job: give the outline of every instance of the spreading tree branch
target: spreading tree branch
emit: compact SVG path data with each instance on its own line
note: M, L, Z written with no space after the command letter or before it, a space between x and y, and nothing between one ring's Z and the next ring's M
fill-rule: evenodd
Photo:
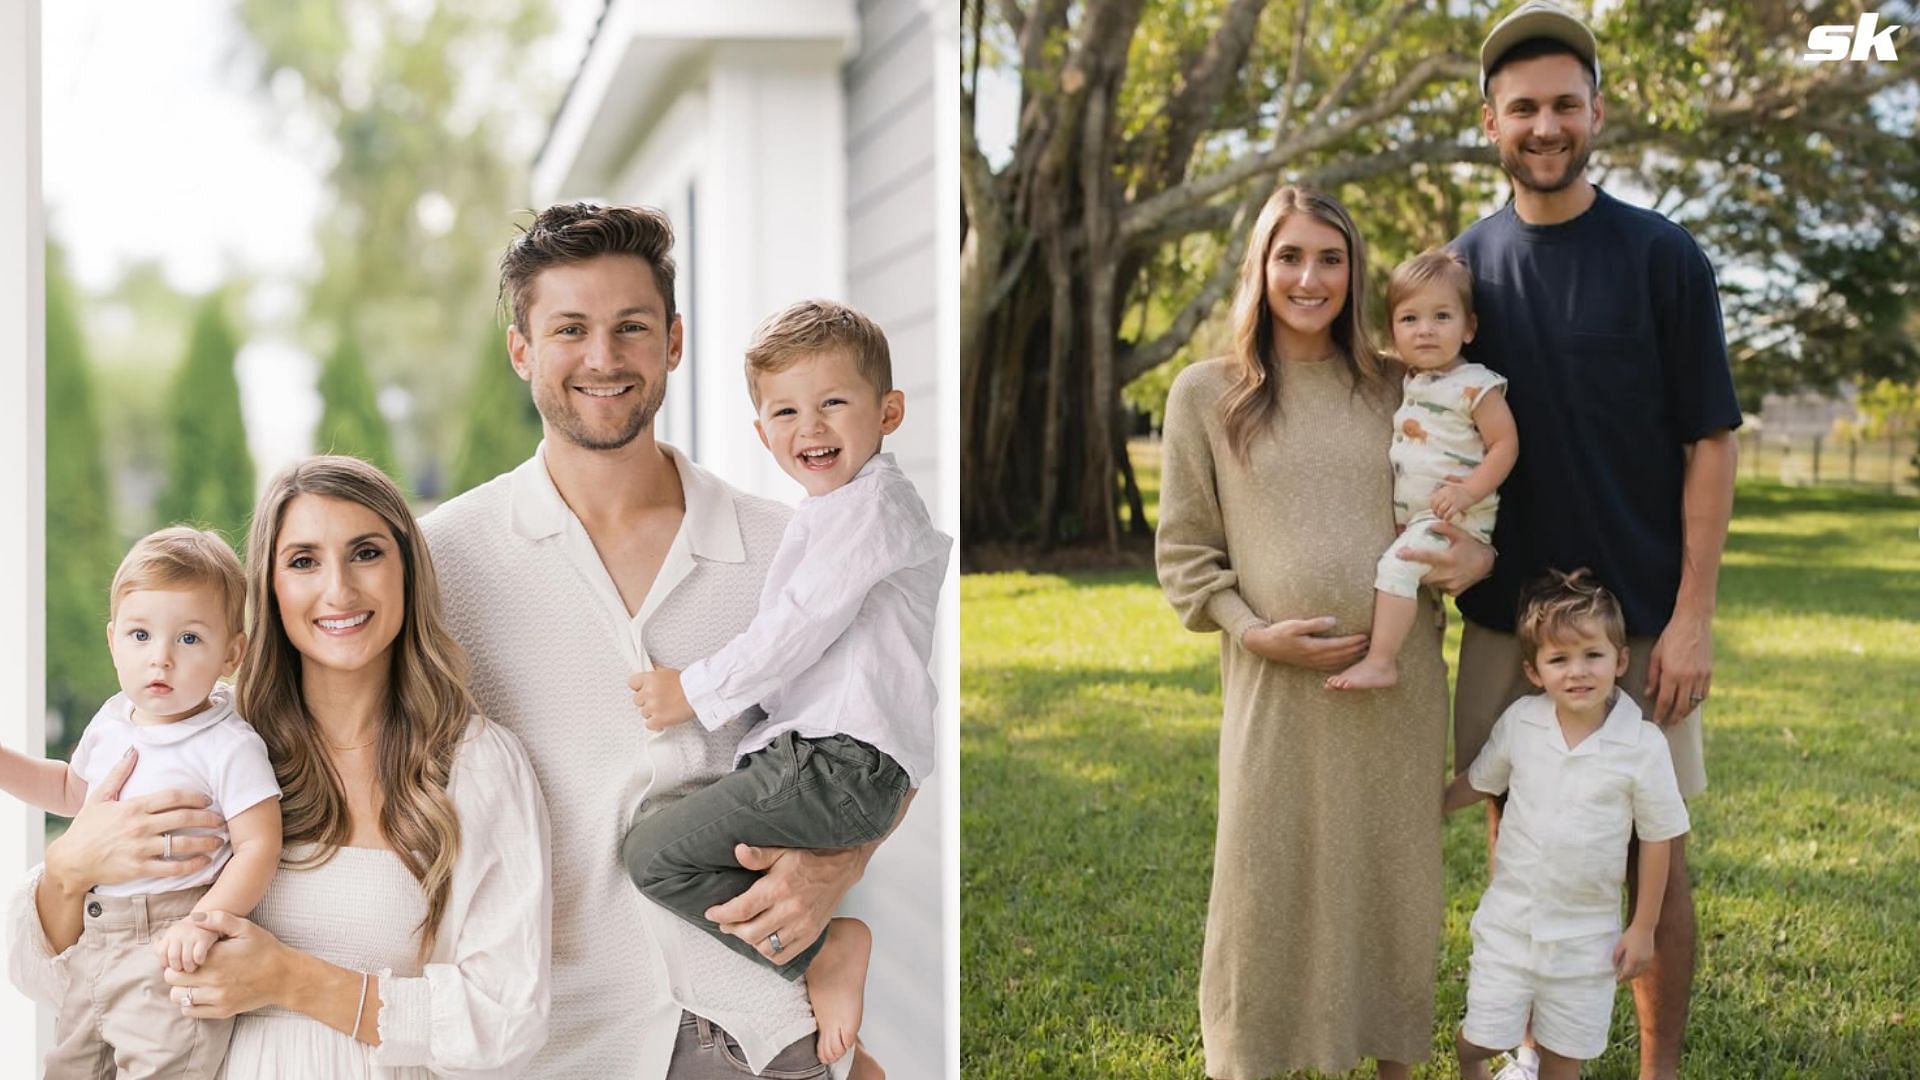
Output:
M1306 37L1310 21L1311 0L1298 0L1294 33L1287 71L1280 96L1275 130L1282 133L1287 131L1294 99L1303 73Z
M1343 104L1352 89L1364 75L1375 57L1393 37L1403 19L1419 5L1419 0L1404 0L1390 16L1386 25L1381 28L1349 66L1341 81L1329 89L1308 117L1303 126L1310 129L1316 126Z
M1002 18L1006 23L1017 40L1022 36L1027 16L1017 0L999 0L998 7ZM987 0L975 0L983 7Z
M1208 317L1234 286L1239 276L1240 259L1222 257L1201 288L1182 308L1165 331L1152 341L1125 351L1117 361L1117 385L1123 387L1169 359L1189 341L1201 322ZM1235 207L1225 248L1230 253L1243 246L1257 210L1265 200L1264 194L1250 197Z
M1203 135L1227 90L1234 85L1253 43L1258 20L1270 0L1232 0L1219 25L1182 76L1180 84L1171 95L1164 111L1166 119L1165 136L1149 164L1150 190L1160 190L1184 177L1194 147Z
M1275 172L1307 154L1338 142L1381 120L1398 115L1405 104L1430 84L1443 79L1463 79L1478 69L1464 59L1450 54L1440 54L1422 59L1388 92L1363 109L1356 110L1337 124L1307 129L1260 154L1243 158L1216 172L1191 180L1134 204L1121 218L1121 236L1128 240L1151 229L1175 210L1216 195L1256 176Z

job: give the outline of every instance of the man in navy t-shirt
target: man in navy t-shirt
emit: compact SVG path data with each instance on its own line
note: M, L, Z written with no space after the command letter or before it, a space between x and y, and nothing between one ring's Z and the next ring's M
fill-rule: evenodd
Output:
M1506 376L1520 441L1519 463L1501 489L1491 574L1458 596L1466 619L1455 702L1455 767L1466 770L1505 706L1535 689L1525 679L1513 630L1520 590L1547 570L1589 567L1624 606L1632 665L1620 684L1667 733L1681 793L1689 798L1705 788L1700 707L1710 691L1717 578L1731 510L1739 412L1732 388L1713 269L1687 231L1656 213L1627 205L1595 187L1583 172L1603 120L1596 43L1588 28L1562 9L1534 0L1498 23L1482 49L1483 127L1512 183L1513 200L1453 242L1474 273L1477 334L1466 355ZM1694 966L1694 914L1682 837L1673 842L1669 880L1656 929L1654 966L1634 983L1643 1079L1676 1077ZM1439 556L1431 583L1454 589L1486 571L1484 546L1462 542ZM1490 841L1497 836L1498 808L1490 804Z

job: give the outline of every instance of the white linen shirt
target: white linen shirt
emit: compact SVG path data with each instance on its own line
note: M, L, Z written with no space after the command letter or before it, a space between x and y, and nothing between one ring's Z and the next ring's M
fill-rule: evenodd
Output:
M701 724L712 731L759 703L768 721L753 728L736 749L735 761L769 745L788 730L812 739L841 733L868 743L900 764L916 787L934 768L937 696L928 668L935 628L934 616L953 541L935 529L923 501L890 454L875 454L846 485L799 502L770 565L757 614L748 628L713 655L688 666L682 673L682 687Z
M517 469L444 504L421 523L438 573L449 627L473 660L471 687L481 712L516 733L527 750L551 815L553 894L553 992L548 1041L528 1070L536 1077L660 1078L667 1074L682 1008L726 1028L757 1072L788 1045L815 1032L804 984L736 954L638 893L619 862L620 843L636 807L664 804L706 786L730 771L733 751L758 711L710 733L694 723L649 733L632 701L626 678L652 661L679 668L715 651L747 626L789 511L778 503L742 494L663 444L680 476L686 511L648 595L630 613L582 525L561 497L544 465L544 446ZM835 1065L843 1077L850 1056Z
M89 723L69 760L72 771L86 782L90 792L132 747L139 750L139 762L121 790L122 800L177 788L207 794L212 800L208 808L228 819L281 794L263 739L234 711L231 687L216 685L206 708L196 715L167 724L137 724L132 720L133 704L124 692L108 700ZM223 830L181 830L179 835L218 835L223 841L205 868L181 877L140 879L94 887L99 894L122 897L156 894L198 887L215 881L233 853Z
M1627 693L1620 692L1601 727L1569 750L1548 695L1522 697L1505 710L1467 772L1471 787L1491 795L1508 794L1491 881L1476 916L1544 941L1620 931L1621 896L1630 832L1646 843L1668 840L1690 831L1689 817L1677 785L1666 738Z

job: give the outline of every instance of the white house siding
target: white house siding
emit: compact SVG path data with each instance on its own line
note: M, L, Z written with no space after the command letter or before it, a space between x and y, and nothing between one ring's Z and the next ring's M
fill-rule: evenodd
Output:
M958 529L948 504L942 457L954 453L951 388L942 386L943 334L952 321L942 314L958 302L952 281L940 272L939 259L957 259L957 248L942 248L937 241L941 201L937 160L942 138L957 148L957 115L939 117L935 78L954 73L939 64L936 0L862 0L858 5L860 51L844 67L846 151L847 302L876 320L888 335L897 387L907 396L907 421L887 444L949 534ZM948 969L941 959L957 877L948 877L941 817L957 808L957 740L942 734L940 773L926 784L902 829L882 849L849 909L874 925L875 951L866 993L874 1020L863 1037L891 1075L938 1076L957 1049L948 1043ZM957 664L949 663L958 635L948 632L936 644L935 671L942 676L943 734L957 731ZM950 580L941 614L950 620L959 598Z
M930 501L937 490L938 457L945 428L940 410L956 404L939 400L937 310L943 299L932 286L939 278L935 260L944 253L936 250L936 148L934 42L931 14L924 0L865 0L860 6L862 51L846 66L847 140L848 302L875 318L886 330L894 359L897 385L907 394L909 421L890 442L890 448Z

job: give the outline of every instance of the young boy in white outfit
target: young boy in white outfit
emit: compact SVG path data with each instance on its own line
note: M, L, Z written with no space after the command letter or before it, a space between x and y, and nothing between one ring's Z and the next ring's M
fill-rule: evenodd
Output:
M1493 877L1473 919L1466 1017L1456 1041L1463 1079L1489 1080L1488 1058L1520 1044L1530 1028L1539 1053L1539 1080L1575 1080L1580 1063L1604 1051L1617 981L1631 981L1651 962L1672 842L1691 828L1664 735L1615 684L1628 665L1624 618L1616 600L1583 569L1568 575L1556 572L1524 596L1517 626L1526 677L1546 693L1521 698L1503 713L1476 759L1445 791L1444 814L1501 794L1508 798L1495 851ZM1631 925L1620 930L1620 903L1630 832L1639 838L1638 899Z
M48 812L70 817L78 814L90 789L130 753L139 757L119 796L125 800L172 788L205 792L212 810L226 817L227 843L214 851L207 867L194 873L96 886L62 928L50 913L47 929L59 955L67 983L45 1072L47 1078L213 1077L225 1056L231 1021L190 1019L171 996L164 969L195 971L218 936L195 920L202 912L217 911L250 914L276 873L281 847L280 792L264 741L233 710L231 691L216 680L233 672L243 651L244 579L238 558L218 535L176 526L142 538L126 556L112 581L107 635L121 692L102 706L81 737L69 765L0 748L0 788ZM153 855L171 860L171 834Z
M1397 656L1415 620L1420 582L1431 566L1399 557L1404 550L1448 548L1449 540L1433 530L1437 522L1453 522L1483 543L1490 543L1498 504L1497 490L1513 468L1518 454L1516 427L1504 393L1507 380L1484 366L1463 360L1460 347L1473 338L1472 276L1463 259L1449 250L1426 251L1396 268L1389 280L1387 299L1395 348L1408 371L1403 381L1403 400L1394 417L1389 457L1394 474L1394 515L1401 532L1379 561L1376 573L1376 600L1367 656L1325 681L1330 690L1389 688L1397 683Z
M908 795L933 769L936 694L928 670L937 601L953 541L935 529L922 499L880 444L904 418L904 394L892 387L888 346L880 328L855 310L827 301L805 301L771 317L758 329L747 353L747 375L759 436L781 466L806 489L770 566L758 614L746 630L718 652L680 672L661 667L634 676L635 699L649 728L658 730L696 718L711 731L758 704L768 716L738 744L735 773L650 815L635 814L622 850L628 873L643 892L738 952L774 966L791 979L804 973L819 1032L818 1057L830 1064L852 1047L860 1022L872 936L859 920L836 917L814 945L791 957L775 932L759 948L721 929L703 913L743 892L758 875L737 865L734 844L823 849L851 848L886 836L903 812Z

